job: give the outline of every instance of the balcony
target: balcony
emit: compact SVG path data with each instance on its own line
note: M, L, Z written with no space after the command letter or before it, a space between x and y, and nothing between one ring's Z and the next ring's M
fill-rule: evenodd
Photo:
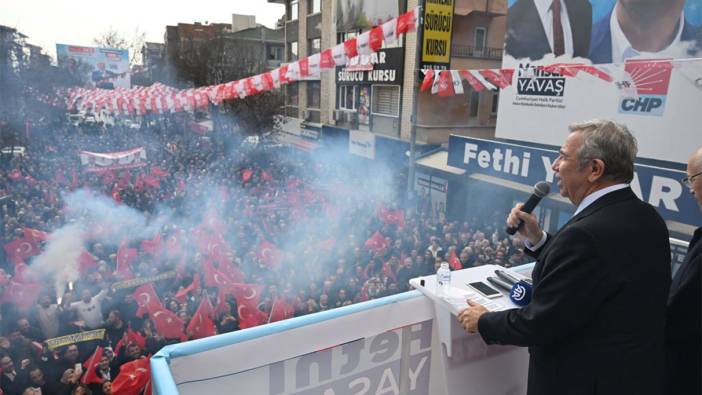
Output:
M501 60L503 53L503 48L499 48L485 47L479 48L474 46L458 45L453 45L451 54L453 57L464 58L477 58L495 60Z

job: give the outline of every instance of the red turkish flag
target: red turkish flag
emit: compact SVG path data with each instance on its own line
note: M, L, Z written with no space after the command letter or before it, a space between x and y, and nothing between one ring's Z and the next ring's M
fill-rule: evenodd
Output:
M249 181L252 178L253 174L253 170L249 169L243 169L241 174L242 180L245 183Z
M224 274L235 283L245 283L245 276L243 272L236 266L232 263L225 259L219 261L219 271Z
M386 224L394 224L401 228L404 227L405 222L404 219L404 213L402 209L391 210L385 207L381 207L378 211L378 215L381 220Z
M432 86L434 77L434 70L430 69L424 71L424 78L421 84L420 88L420 92L424 92L426 91Z
M356 57L358 55L357 48L357 42L356 38L352 38L345 41L344 42L344 51L346 55L349 59Z
M33 243L38 247L40 243L48 239L49 234L43 231L31 228L25 227L23 230L25 239Z
M98 366L103 354L103 347L97 346L94 352L88 360L83 363L83 367L85 371L84 375L82 376L81 381L84 384L101 383L105 380L97 376L96 367Z
M388 243L384 236L377 230L364 244L365 247L372 250L377 253L387 247Z
M325 50L320 53L320 69L326 69L335 68L335 63L332 54L332 49L330 48Z
M141 247L145 253L155 256L160 252L161 248L161 235L159 232L153 239L149 240L143 240L141 243Z
M151 169L151 175L155 177L165 177L169 176L169 173L163 170L158 166L152 166Z
M379 26L372 28L369 34L369 46L372 51L376 52L381 49L382 44L384 35L382 27Z
M494 70L488 69L480 70L479 69L479 73L487 80L501 89L503 89L511 85L511 80L508 81L502 74Z
M138 250L134 248L128 248L127 243L123 241L120 245L117 252L116 261L116 273L125 279L130 279L134 278L134 274L132 272L130 268L130 263L134 261L138 256Z
M272 305L270 314L269 318L269 322L275 322L294 317L294 304L283 298L276 298Z
M34 283L21 283L11 280L9 286L5 287L5 291L0 300L5 303L12 303L21 310L26 310L33 307L42 289L42 285Z
M189 293L198 290L200 287L200 278L199 274L196 274L193 280L190 285L178 291L175 295L175 299L181 303L185 302Z
M265 265L269 267L276 267L282 262L283 256L282 251L278 249L275 245L270 242L264 240L260 242L257 248L257 255L259 260Z
M184 337L183 328L184 330L184 322L174 313L169 310L163 309L150 314L157 331L160 335L167 339L180 339Z
M25 237L21 237L23 238L18 238L9 243L5 244L4 248L7 254L9 260L16 264L23 262L30 257L35 256L40 254L38 247L30 240Z
M227 275L215 269L211 260L206 260L202 262L205 287L229 287L234 284L234 281L230 279Z
M198 339L216 335L216 330L214 322L211 320L214 314L214 310L209 300L209 297L204 296L197 310L187 326L186 333L191 339Z
M396 33L398 36L405 33L416 30L417 16L415 10L411 10L397 17L397 24Z
M479 92L486 87L474 76L473 76L471 72L467 70L459 70L459 74L460 74L462 78L466 79L471 86L472 88L475 92Z
M438 91L438 96L445 97L453 96L455 95L453 87L453 83L450 72L447 70L443 70L439 72Z
M263 289L263 285L255 284L235 284L227 291L235 296L237 303L237 313L241 329L257 326L266 323L269 317L267 314L259 310L258 307L261 293ZM220 304L224 302L220 299Z
M145 312L146 313L152 314L157 311L161 310L164 308L151 282L138 287L132 294L138 305L138 309L135 316L142 318Z
M449 264L450 267L454 270L460 270L463 268L461 263L457 255L456 254L455 250L451 250L451 251L448 255L447 260Z
M91 270L97 268L97 258L96 258L86 250L84 250L78 258L79 273L83 276L87 274Z
M305 57L301 59L298 61L300 72L300 76L304 77L312 75L311 74L309 64L309 57Z
M122 347L132 343L138 345L141 349L145 348L146 344L146 340L144 336L140 333L136 331L133 331L130 326L127 331L123 333L123 337L119 340L114 348L114 354L118 355Z
M113 382L112 385L112 393L122 395L140 395L150 380L150 371L149 358L142 358L123 364L120 368L120 372Z

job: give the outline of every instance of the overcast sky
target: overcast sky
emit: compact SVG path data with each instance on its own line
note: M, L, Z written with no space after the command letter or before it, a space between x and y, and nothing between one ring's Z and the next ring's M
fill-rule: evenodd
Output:
M195 21L214 23L231 23L231 13L256 15L257 22L272 27L284 13L284 6L280 4L269 4L267 0L143 0L120 0L109 2L81 0L0 0L0 24L16 28L21 32L29 36L28 42L44 48L45 52L55 58L55 43L91 46L93 38L112 26L122 33L123 37L130 38L137 28L146 33L147 41L162 42L166 25L173 25L179 23L191 23Z

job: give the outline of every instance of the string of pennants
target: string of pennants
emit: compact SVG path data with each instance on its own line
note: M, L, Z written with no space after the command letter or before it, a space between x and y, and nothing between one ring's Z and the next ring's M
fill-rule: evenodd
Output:
M475 92L479 92L484 89L492 90L503 89L511 85L515 68L503 68L502 69L458 70L424 70L424 77L420 86L420 92L428 91L432 94L445 97L464 94L463 81L467 82ZM539 70L567 77L575 77L581 72L589 74L611 83L614 79L606 66L597 66L581 64L570 64L560 63L551 65L535 66L530 71Z
M200 110L206 110L210 104L219 105L225 100L240 99L274 89L297 81L309 79L318 79L322 70L346 65L349 60L360 55L369 55L380 50L383 44L393 44L408 32L416 31L419 19L420 6L415 8L368 31L324 51L281 66L274 70L239 80L210 86L180 90L158 83L146 87L142 86L130 89L118 88L112 90L98 89L73 88L64 93L66 99L65 103L68 109L102 111L116 115L142 115L148 113L161 113Z

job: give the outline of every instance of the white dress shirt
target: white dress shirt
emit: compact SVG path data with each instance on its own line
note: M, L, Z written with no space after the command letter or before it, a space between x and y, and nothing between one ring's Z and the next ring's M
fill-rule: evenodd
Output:
M553 52L554 43L553 26L553 17L551 7L554 0L533 0L538 12L550 46ZM561 6L561 13L560 17L564 35L564 54L573 55L574 51L573 36L565 2L564 0L560 0Z
M687 45L681 45L681 38L684 25L684 10L681 14L677 32L673 41L664 49L658 52L642 52L633 48L631 44L620 27L617 17L616 9L611 13L610 24L612 55L612 63L624 63L627 59L639 57L644 58L687 58Z
M629 187L629 184L620 183L596 191L588 195L581 201L573 215L574 218L577 215L590 205L603 196L609 193ZM526 248L533 251L537 250L544 245L547 239L547 233L542 230L542 236L539 242L533 245L526 239L524 241Z

